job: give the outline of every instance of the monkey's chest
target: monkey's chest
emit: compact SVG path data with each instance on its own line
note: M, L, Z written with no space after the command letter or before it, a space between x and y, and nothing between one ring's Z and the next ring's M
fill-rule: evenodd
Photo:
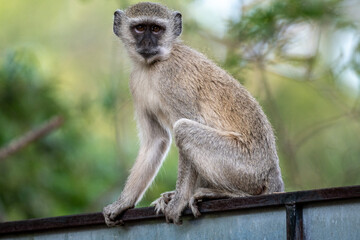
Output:
M151 114L155 115L158 120L162 125L171 127L168 114L166 112L166 107L159 90L159 84L157 76L144 72L139 72L141 73L132 74L130 84L133 97L136 108L141 108L141 111L146 111Z

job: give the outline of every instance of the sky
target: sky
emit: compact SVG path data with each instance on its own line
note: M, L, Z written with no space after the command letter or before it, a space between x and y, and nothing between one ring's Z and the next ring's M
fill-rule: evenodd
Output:
M196 21L208 28L213 30L214 32L218 32L222 37L226 31L227 21L229 19L236 19L240 16L241 10L241 3L244 1L238 0L224 0L220 1L216 0L199 0L192 3L189 8L192 15Z

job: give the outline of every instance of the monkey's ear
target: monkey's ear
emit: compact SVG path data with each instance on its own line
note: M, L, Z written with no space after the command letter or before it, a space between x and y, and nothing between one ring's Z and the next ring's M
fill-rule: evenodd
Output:
M176 11L176 12L173 13L174 19L174 34L179 37L182 32L182 17L181 13Z
M123 15L124 17L124 13L123 11L118 9L114 12L114 16L113 31L119 38L120 36L120 28Z

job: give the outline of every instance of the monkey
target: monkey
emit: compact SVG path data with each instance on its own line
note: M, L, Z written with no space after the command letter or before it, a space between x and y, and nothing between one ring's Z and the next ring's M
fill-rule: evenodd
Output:
M174 191L163 193L154 203L156 213L163 213L168 223L181 224L181 213L188 206L195 217L201 216L196 204L203 199L230 198L252 196L284 191L284 185L281 174L273 129L259 104L242 85L225 71L202 54L183 44L180 38L182 31L182 16L180 12L172 10L158 3L142 2L114 12L113 32L122 41L133 64L129 84L133 100L140 141L140 149L120 197L102 210L107 226L122 225L121 217L124 212L138 203L156 175L169 149L173 138L179 153L176 187Z

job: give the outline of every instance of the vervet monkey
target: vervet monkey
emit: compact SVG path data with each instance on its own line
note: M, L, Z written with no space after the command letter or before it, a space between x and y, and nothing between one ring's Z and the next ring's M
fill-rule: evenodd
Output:
M188 206L196 217L200 215L196 201L206 198L240 197L280 192L284 190L272 127L258 103L240 83L202 54L183 44L179 39L182 29L182 15L178 12L156 3L143 2L129 7L126 11L118 10L114 13L113 31L123 42L133 63L133 68L130 79L130 87L133 98L137 123L140 134L140 148L139 153L123 191L118 200L104 208L103 212L107 226L122 224L121 215L124 211L135 206L139 202L156 175L168 151L172 135L179 150L178 175L175 191L165 193L153 203L157 212L161 212L165 215L167 222L181 223L180 217L183 210Z

